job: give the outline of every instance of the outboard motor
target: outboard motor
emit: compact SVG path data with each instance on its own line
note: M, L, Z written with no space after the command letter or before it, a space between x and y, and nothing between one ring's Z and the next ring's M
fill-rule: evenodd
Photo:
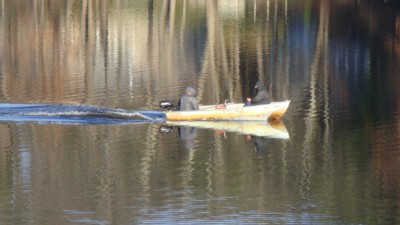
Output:
M174 107L174 102L171 100L163 100L159 102L160 107L165 109L170 110Z

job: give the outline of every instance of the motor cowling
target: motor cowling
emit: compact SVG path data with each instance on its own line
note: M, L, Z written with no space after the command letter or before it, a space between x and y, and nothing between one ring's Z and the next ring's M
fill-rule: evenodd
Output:
M159 102L159 106L162 108L167 109L172 109L174 106L174 102L171 100L163 100Z

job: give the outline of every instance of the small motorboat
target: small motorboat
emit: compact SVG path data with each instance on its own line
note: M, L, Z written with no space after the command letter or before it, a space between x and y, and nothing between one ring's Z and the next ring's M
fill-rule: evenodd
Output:
M165 111L166 121L258 121L277 120L281 118L286 112L290 104L290 100L285 100L287 101L273 102L269 104L246 106L242 103L237 104L233 103L227 103L219 105L204 105L199 107L199 110L191 111ZM166 101L161 101L159 105L165 109L168 104L172 105L173 104Z

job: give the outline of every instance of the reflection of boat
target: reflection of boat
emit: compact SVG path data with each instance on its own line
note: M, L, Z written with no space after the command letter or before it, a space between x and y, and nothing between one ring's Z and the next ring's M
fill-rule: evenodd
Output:
M284 139L289 139L289 134L284 124L278 120L271 120L267 122L243 121L181 121L167 122L168 125L177 126L182 126L203 128L212 129L219 131L235 132L257 136L261 136L266 137Z
M278 119L283 116L289 106L290 102L288 99L287 101L277 102L273 102L269 104L262 105L246 106L245 107L243 103L239 104L235 104L231 103L220 105L208 105L200 106L200 109L195 111L170 111L166 112L166 117L167 121L202 121L206 120L217 121L223 120L224 121L265 121L269 119Z

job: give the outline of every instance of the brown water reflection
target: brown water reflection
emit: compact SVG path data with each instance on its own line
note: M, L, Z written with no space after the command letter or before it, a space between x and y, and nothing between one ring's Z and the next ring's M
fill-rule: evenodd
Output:
M191 129L192 139L183 138L178 132L160 133L160 124L136 124L76 125L36 122L0 122L0 224L98 224L189 223L252 224L256 223L289 224L397 224L400 188L397 176L400 143L398 135L399 33L399 5L393 1L313 1L257 0L241 1L155 0L115 1L21 1L1 0L0 8L0 102L7 103L75 103L130 109L156 109L160 99L176 99L187 85L196 86L201 104L220 103L227 99L238 103L253 94L254 82L263 78L275 100L291 99L291 107L283 121L290 135L289 140L249 136L234 132L221 132L198 128Z

